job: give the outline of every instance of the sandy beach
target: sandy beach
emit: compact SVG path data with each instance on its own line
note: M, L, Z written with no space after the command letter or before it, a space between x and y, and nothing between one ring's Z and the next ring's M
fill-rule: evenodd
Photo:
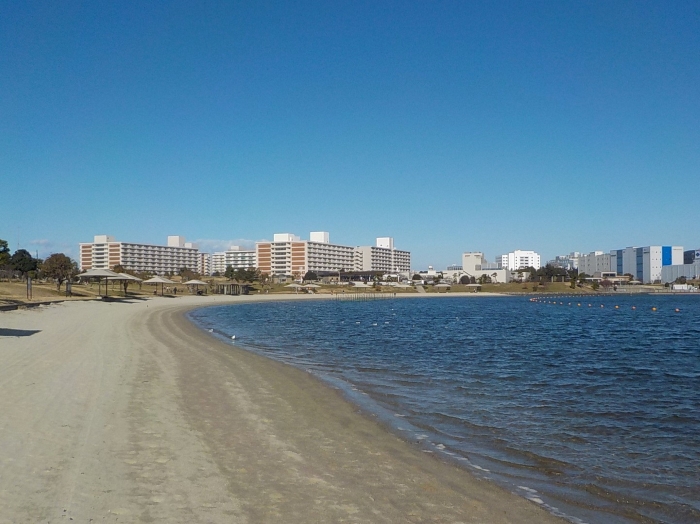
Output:
M237 523L432 522L535 523L562 522L535 505L434 457L391 434L333 390L304 371L261 357L217 340L193 326L183 315L192 307L257 300L306 299L315 297L293 296L155 298L124 303L78 302L0 313L0 523L39 522L184 522Z

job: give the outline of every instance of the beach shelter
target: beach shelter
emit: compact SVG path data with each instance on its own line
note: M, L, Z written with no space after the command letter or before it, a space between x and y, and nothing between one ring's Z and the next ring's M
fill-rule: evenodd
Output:
M94 279L98 281L98 294L101 280L105 280L105 293L104 297L108 295L107 283L107 279L112 278L118 277L121 275L115 272L108 269L91 269L81 274L77 275L77 278L81 280L90 280Z
M308 284L303 286L302 287L309 289L313 289L322 287L320 285L312 284Z
M145 284L152 284L156 285L156 293L157 291L157 285L161 283L161 296L163 296L163 290L165 284L175 284L175 282L160 276L156 276L142 282Z
M124 289L124 293L126 296L126 284L129 282L142 282L142 279L130 274L126 273L118 273L116 277L107 277L107 280L118 281L125 285Z
M299 288L302 288L303 286L297 283L292 283L287 285L284 287L293 288L294 288L295 292L298 292Z
M183 286L184 285L191 286L195 286L196 290L198 291L200 285L205 286L209 285L205 282L200 280L194 279L184 282Z

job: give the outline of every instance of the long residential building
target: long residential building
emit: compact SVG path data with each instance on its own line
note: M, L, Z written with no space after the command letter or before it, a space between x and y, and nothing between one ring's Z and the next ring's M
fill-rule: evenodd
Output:
M410 252L395 249L392 237L377 238L376 245L355 247L331 244L329 232L311 232L308 240L301 240L298 236L288 233L275 234L272 242L256 242L256 262L260 272L272 275L288 275L301 278L307 271L369 271L408 272L410 268Z
M628 247L624 249L610 251L610 271L615 271L618 275L631 274L635 280L645 283L653 283L662 281L662 270L664 266L682 265L684 260L682 246L648 246L644 247Z
M348 270L354 267L354 248L330 243L329 232L312 232L309 240L301 240L298 236L287 233L275 234L272 242L256 242L256 257L259 270L270 275L290 275L296 278L301 277L308 271L333 271Z
M199 252L197 246L191 243L186 243L184 237L178 236L169 236L166 246L148 244L116 241L114 237L107 235L96 235L91 243L79 243L80 255L79 265L81 270L94 269L112 269L117 265L121 266L126 270L164 275L177 273L183 268L198 272L200 262Z
M410 252L395 249L394 244L394 239L391 237L381 237L376 239L376 246L359 246L354 249L355 271L379 271L393 273L402 273L410 271L411 257Z

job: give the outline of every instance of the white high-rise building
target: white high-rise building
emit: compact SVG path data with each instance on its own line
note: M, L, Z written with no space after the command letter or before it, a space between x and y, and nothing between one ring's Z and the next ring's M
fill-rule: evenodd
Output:
M217 272L222 275L230 265L234 269L248 269L256 266L256 252L253 250L244 250L237 246L231 246L226 252L216 252L212 254L212 273Z
M531 267L538 269L541 267L540 255L533 251L518 250L500 256L500 264L503 269L506 269L511 271Z

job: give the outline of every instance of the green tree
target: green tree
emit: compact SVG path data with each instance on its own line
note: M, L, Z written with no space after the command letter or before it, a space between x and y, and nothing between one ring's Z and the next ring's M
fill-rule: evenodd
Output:
M187 268L181 268L178 273L181 278L183 282L199 278L199 274Z
M467 275L463 275L460 279L460 284L469 284L470 282L470 277Z
M10 264L10 250L8 246L8 241L0 239L0 267L2 267Z
M233 267L234 266L228 265L224 273L224 277L228 279L228 280L232 280L234 277L235 271Z
M252 283L255 281L260 281L261 275L259 269L254 267L248 268L238 268L235 273L235 277L238 281Z
M63 253L51 254L42 264L40 268L42 273L47 277L55 280L57 285L57 289L60 293L61 286L63 282L75 276L78 272L78 268L76 262L71 259Z
M490 276L486 274L483 274L477 279L479 284L486 284L491 283L491 278Z
M422 280L422 277L417 273L412 276L412 280L415 281Z
M31 256L31 255L26 249L19 249L14 253L10 259L10 266L15 270L21 272L24 277L31 271L36 271L38 267L39 261Z
M314 281L318 280L318 276L316 272L311 271L307 271L303 278L304 281Z
M570 285L571 289L576 289L577 280L578 276L578 269L574 269L567 270L567 275L570 281Z

